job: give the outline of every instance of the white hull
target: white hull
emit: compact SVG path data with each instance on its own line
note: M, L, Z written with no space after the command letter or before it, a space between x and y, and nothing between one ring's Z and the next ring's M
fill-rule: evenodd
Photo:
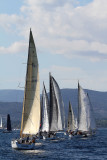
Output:
M35 143L19 143L18 140L12 140L11 143L12 148L22 150L29 150L34 149Z

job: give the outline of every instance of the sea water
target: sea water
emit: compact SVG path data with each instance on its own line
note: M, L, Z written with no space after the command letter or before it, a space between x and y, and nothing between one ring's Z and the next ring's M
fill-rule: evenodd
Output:
M36 143L35 150L16 150L12 149L11 144L11 140L19 137L19 131L14 131L11 133L4 133L0 132L0 160L55 160L53 159L58 160L106 160L107 158L107 129L101 128L96 131L96 135L93 136L88 138L75 138L77 137L71 138L61 138L57 140L45 140L37 141Z

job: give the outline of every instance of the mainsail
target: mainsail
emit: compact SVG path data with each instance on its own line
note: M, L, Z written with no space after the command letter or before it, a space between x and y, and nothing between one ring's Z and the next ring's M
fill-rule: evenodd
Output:
M38 133L39 132L40 122L40 90L39 73L39 67L38 62L36 49L33 37L31 30L30 31L29 44L28 55L27 68L26 77L25 90L24 94L23 109L22 115L21 128L20 134L22 138L23 137L27 135L25 134L30 135L34 135Z
M61 94L60 89L57 83L54 78L50 75L50 131L56 131L63 130L64 128L65 123L64 114L64 106Z
M41 105L42 111L42 113L41 117L42 115L41 126L41 131L44 132L44 131L49 132L49 104L48 97L44 83L43 84L42 97Z
M94 118L92 108L88 95L82 88L79 84L78 82L78 94L79 98L78 96L79 100L78 98L79 101L78 108L79 106L78 111L78 126L79 124L78 129L79 131L83 131L90 132L90 131L95 129L96 127Z
M57 102L58 108L58 130L63 130L65 126L65 121L64 108L64 104L62 98L61 92L57 82L56 81L52 76L52 78L54 89L54 90Z
M70 102L69 101L69 106L68 117L67 128L68 132L71 131L75 131L77 129L75 120L73 110Z
M50 124L49 129L51 131L58 131L58 107L56 98L53 84L52 76L50 74L50 116L49 120L50 118L49 123Z

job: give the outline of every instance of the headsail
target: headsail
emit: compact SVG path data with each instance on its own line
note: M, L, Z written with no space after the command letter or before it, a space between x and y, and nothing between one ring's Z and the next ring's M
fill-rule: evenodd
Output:
M26 134L33 135L37 134L39 130L40 124L40 92L39 71L39 67L38 62L36 49L31 30L30 31L29 43L28 56L27 67L26 78L25 91L24 95L23 108L22 118L21 125L21 129L20 133L21 137L24 137Z
M87 94L82 88L79 84L78 82L78 88L79 104L79 108L78 113L79 111L78 116L79 116L78 118L79 122L78 120L79 125L78 128L79 126L78 130L81 131L91 131L95 126L95 122L94 118L92 114L93 114L92 111L92 107L90 103L89 98Z
M42 120L41 127L41 131L44 132L44 131L49 132L49 104L48 97L44 83L43 82L43 87L42 96L42 100L41 104L42 110Z

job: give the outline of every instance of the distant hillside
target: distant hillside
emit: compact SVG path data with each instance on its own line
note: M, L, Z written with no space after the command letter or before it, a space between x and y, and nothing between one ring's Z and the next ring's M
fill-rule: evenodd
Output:
M23 90L0 90L0 114L1 116L2 114L4 123L6 123L6 117L8 113L11 115L11 119L14 124L14 126L17 122L19 127L20 125L22 109L22 104L24 92ZM101 121L102 122L107 124L107 92L102 92L90 90L85 90L88 92L93 108L96 120L97 118L100 125ZM78 104L78 98L77 89L61 89L63 99L65 106L66 118L68 114L68 105L69 101L70 101L74 110L76 116L77 116Z
M22 102L23 100L24 91L22 90L0 90L0 102Z

